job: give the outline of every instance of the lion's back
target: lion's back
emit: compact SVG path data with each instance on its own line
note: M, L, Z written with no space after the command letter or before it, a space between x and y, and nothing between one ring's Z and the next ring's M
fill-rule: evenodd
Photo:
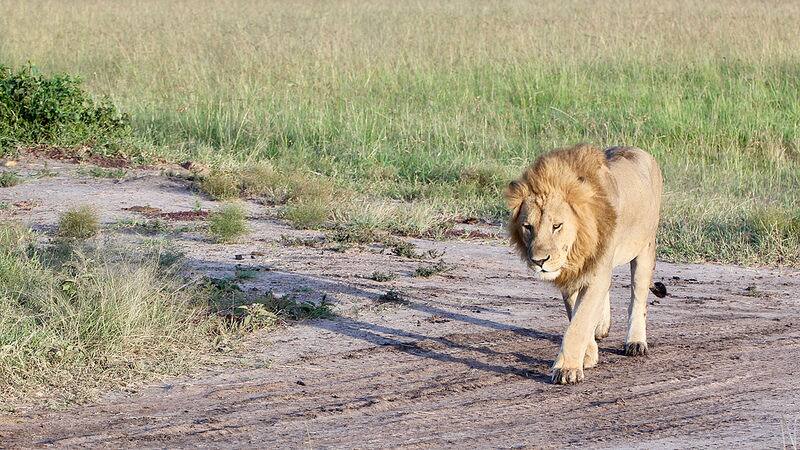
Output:
M642 246L654 241L660 218L660 211L663 181L658 163L652 155L641 149L630 147L612 147L605 151L606 159L614 181L616 194L615 205L617 211L616 244L621 247L616 250L620 261L626 261L636 254Z

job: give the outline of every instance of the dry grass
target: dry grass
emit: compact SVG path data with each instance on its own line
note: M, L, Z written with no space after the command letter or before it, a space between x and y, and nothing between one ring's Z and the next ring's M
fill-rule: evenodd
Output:
M3 223L0 228L0 361L0 409L19 403L29 403L44 395L47 402L58 404L92 397L98 390L167 373L176 373L189 367L200 349L210 347L202 299L193 297L193 291L180 288L182 281L168 268L163 265L160 253L132 260L130 253L103 247L86 247L63 243L47 247L35 247L36 237L22 227Z

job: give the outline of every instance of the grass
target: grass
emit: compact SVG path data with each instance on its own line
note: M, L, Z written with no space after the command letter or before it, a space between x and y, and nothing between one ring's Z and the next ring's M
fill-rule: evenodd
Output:
M0 61L17 68L31 61L48 73L67 72L83 77L87 91L97 98L107 97L130 117L131 134L141 151L171 160L192 159L213 169L201 188L217 198L257 197L282 206L284 217L298 227L379 229L407 235L437 236L454 219L476 217L502 221L506 215L500 194L504 184L544 150L586 141L600 145L633 144L652 152L664 168L666 191L659 257L679 261L716 261L755 264L800 265L800 239L793 229L800 203L800 46L800 5L790 2L764 4L755 0L684 3L677 0L607 3L572 0L565 2L471 2L464 0L419 3L351 0L294 4L249 0L208 4L200 15L190 1L156 1L147 9L121 2L83 2L67 5L54 0L38 0L35 15L25 0L4 0L0 28ZM59 37L64 23L70 24L68 41ZM247 177L262 170L267 176Z
M115 169L113 168L91 167L91 168L81 171L81 173L92 177L99 178L119 179L123 179L127 174L127 170L119 168Z
M22 182L21 178L14 172L9 171L5 171L0 174L0 188L11 187L18 185Z
M246 218L246 212L242 206L235 204L225 204L208 216L208 230L211 235L217 242L224 243L232 243L242 236L247 233L248 229Z
M432 265L425 265L417 267L414 273L414 277L420 277L427 278L436 275L448 272L454 269L454 266L448 264L441 260L436 263Z
M374 281L379 282L386 282L394 280L397 276L394 274L381 272L379 271L374 271L368 278Z
M325 298L318 302L300 301L290 296L279 297L269 293L253 296L243 290L238 283L256 275L255 271L238 270L230 279L195 280L183 278L183 257L173 247L160 240L148 241L134 249L112 241L57 240L49 243L22 226L3 221L0 225L0 399L0 410L7 411L19 405L44 400L54 406L90 399L102 391L189 370L218 352L229 350L243 334L291 321L332 317L332 308Z
M69 209L61 215L58 225L58 235L65 238L80 239L86 239L95 235L100 231L99 220L97 213L89 206L83 206Z
M63 244L47 247L33 247L37 237L21 227L5 223L0 225L0 365L0 404L4 410L12 404L29 401L39 395L47 395L49 401L58 403L90 398L98 389L123 385L127 382L180 371L193 364L199 344L204 341L205 323L191 290L180 289L181 282L171 270L162 266L157 255L131 260L128 252Z

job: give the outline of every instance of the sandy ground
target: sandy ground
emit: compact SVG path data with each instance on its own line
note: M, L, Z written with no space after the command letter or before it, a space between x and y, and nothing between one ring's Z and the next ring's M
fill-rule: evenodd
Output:
M578 447L617 448L708 447L789 448L798 441L800 410L800 320L798 316L800 271L725 266L658 263L657 278L666 284L671 295L663 299L650 298L648 333L652 353L643 359L622 356L629 276L626 270L617 270L612 287L612 333L600 343L600 365L587 371L585 383L564 387L550 384L548 373L567 322L562 303L555 289L534 279L501 240L413 241L422 249L439 249L455 270L426 279L411 276L421 262L365 248L342 253L280 244L281 235L301 236L314 234L295 230L273 219L265 207L250 204L252 234L239 245L212 245L201 233L188 231L175 236L195 272L227 276L239 265L261 269L246 287L334 301L336 319L311 321L250 338L240 364L211 367L199 373L146 386L133 393L110 393L95 403L58 411L34 409L0 417L0 446L12 448L33 446L170 448L179 447ZM214 204L193 194L182 181L167 179L156 172L136 171L120 182L80 176L75 166L50 161L55 177L31 178L17 187L0 189L0 219L19 219L45 231L53 228L58 214L70 206L89 202L97 207L106 223L139 216L122 208L147 205L170 211L187 211L198 201L206 208ZM399 290L408 302L401 305L378 303L378 297L389 289ZM394 281L379 283L365 277L377 269L399 275ZM41 163L33 162L19 167L22 174L35 173Z

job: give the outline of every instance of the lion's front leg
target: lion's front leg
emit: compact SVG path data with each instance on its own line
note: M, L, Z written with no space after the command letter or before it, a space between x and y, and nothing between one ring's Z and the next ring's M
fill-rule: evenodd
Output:
M580 292L572 318L562 340L561 350L553 365L552 381L557 384L572 384L582 381L584 377L583 369L593 366L597 361L597 345L593 337L601 314L604 300L610 285L610 274L605 274Z

